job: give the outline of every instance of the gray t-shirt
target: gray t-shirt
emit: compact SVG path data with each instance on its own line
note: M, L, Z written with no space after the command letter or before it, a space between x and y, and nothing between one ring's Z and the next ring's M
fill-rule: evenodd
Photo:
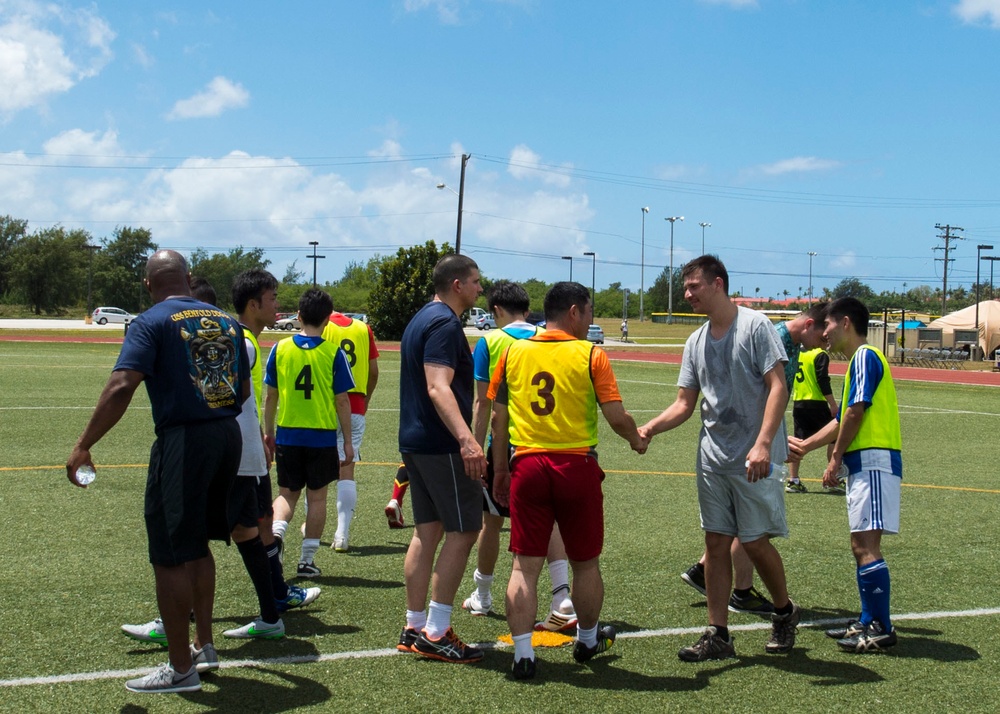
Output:
M678 383L679 388L699 390L703 396L700 405L703 425L699 444L699 462L704 470L721 474L745 473L745 461L760 432L769 391L762 377L779 363L787 361L786 352L776 331L768 318L755 311L738 306L737 315L726 334L718 341L711 336L709 322L690 335L685 346ZM787 438L783 418L771 446L771 462L782 463L787 459Z

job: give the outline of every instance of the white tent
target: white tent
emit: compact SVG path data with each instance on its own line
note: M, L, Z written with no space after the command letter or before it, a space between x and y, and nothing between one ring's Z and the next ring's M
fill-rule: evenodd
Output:
M981 348L986 356L992 355L994 350L1000 347L1000 301L991 300L979 303L979 339ZM930 322L928 328L941 328L943 334L952 334L955 329L965 329L972 330L976 329L976 306L973 305L949 314Z

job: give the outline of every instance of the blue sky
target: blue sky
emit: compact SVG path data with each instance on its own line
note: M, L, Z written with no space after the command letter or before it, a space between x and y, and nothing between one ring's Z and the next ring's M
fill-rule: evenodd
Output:
M368 0L364 2L0 2L0 212L29 220L32 229L58 224L108 237L117 225L149 227L158 245L184 250L263 247L279 278L290 261L311 275L308 241L320 241L319 280L339 279L346 264L431 239L454 242L457 198L437 183L458 189L460 154L469 152L462 245L490 278L565 280L573 256L574 278L589 284L594 250L598 289L614 281L647 289L670 260L668 216L685 216L674 228L674 265L700 254L704 221L706 250L720 255L731 271L731 290L781 297L807 291L811 250L814 292L855 276L878 290L941 284L943 250L935 224L961 226L948 281L970 287L976 276L976 244L1000 244L1000 92L1000 0L851 1L767 0L686 0L585 3L557 0Z

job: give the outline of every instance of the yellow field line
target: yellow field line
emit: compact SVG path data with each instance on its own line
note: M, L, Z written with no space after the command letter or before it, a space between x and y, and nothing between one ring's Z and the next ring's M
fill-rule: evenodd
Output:
M1000 494L1000 490L928 484L918 484L903 482L902 487L908 488L995 494ZM675 476L692 478L696 475L691 472L674 472L630 470L605 470L605 474L629 475ZM41 470L64 470L65 466L45 466L0 467L0 472L30 471ZM356 465L362 467L399 467L399 461L390 462L360 462ZM149 464L121 464L119 465L101 465L100 469L147 468ZM819 479L801 478L802 481L820 484L823 480Z

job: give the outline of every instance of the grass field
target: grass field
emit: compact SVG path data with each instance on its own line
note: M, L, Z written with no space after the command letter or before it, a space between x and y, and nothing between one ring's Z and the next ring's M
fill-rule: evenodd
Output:
M701 552L693 473L697 420L655 440L647 456L634 455L602 422L600 456L605 471L607 534L602 566L607 590L603 617L622 633L613 650L584 666L574 664L568 648L539 649L539 678L528 684L509 681L510 649L491 649L479 666L452 666L394 653L404 611L402 561L411 531L389 531L382 512L396 467L398 356L386 351L358 475L359 499L349 555L320 551L323 595L313 606L286 614L287 639L275 642L217 641L224 669L204 678L204 691L190 695L135 695L123 689L125 674L164 662L166 651L122 637L120 623L149 621L156 613L142 517L142 493L152 430L148 401L141 391L123 421L93 451L99 475L87 491L70 487L61 466L84 425L117 354L116 345L0 343L0 503L4 516L0 586L0 706L10 712L349 711L507 712L512 711L836 711L994 711L1000 695L1000 600L995 515L1000 502L995 449L1000 403L996 389L898 382L904 441L903 534L884 543L893 578L893 609L901 643L887 655L857 656L841 653L816 624L857 614L858 603L843 498L821 493L819 455L809 456L802 472L811 493L786 497L791 538L776 542L785 559L791 593L806 611L795 650L788 656L764 656L765 624L755 617L731 615L739 660L695 665L679 662L675 650L696 640L707 618L703 600L677 577ZM616 361L624 402L641 424L675 396L676 366ZM255 599L236 549L218 546L217 632L255 617ZM482 619L455 612L456 631L467 641L490 643L509 631L502 616L502 595L510 564L503 554L493 592L501 614ZM298 519L289 530L292 553L298 548ZM460 598L471 588L471 565Z

